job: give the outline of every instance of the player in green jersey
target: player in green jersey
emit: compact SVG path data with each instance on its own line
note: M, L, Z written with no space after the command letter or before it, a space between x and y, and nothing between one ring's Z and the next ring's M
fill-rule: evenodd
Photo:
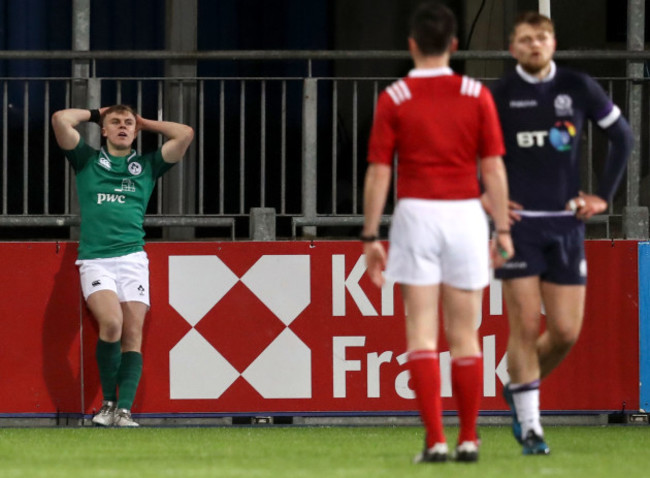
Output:
M149 307L148 259L144 250L144 216L156 179L181 160L191 143L194 133L191 127L178 123L145 119L126 105L115 105L97 110L67 109L57 111L51 118L56 139L76 173L76 180L81 212L81 232L77 265L79 266L82 289L87 305L100 327L96 355L103 394L102 408L93 418L93 423L102 426L138 427L130 413L142 371L141 349L144 320ZM139 155L131 147L139 131L148 131L164 135L167 140L156 152ZM98 121L105 144L99 151L87 145L75 128L81 122Z

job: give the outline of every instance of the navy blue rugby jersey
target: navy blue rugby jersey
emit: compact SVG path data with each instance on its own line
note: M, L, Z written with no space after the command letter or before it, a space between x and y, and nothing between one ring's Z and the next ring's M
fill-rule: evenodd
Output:
M614 105L599 84L588 75L568 69L556 67L552 62L550 74L541 81L529 75L517 64L517 70L493 84L492 91L502 125L506 149L504 160L507 170L510 199L521 204L525 210L538 211L564 211L567 201L578 195L580 188L580 139L585 120L590 119L603 129L612 125L621 115L620 109Z

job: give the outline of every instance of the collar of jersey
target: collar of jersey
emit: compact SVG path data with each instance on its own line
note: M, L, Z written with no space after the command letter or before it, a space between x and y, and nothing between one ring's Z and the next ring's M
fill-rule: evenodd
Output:
M409 71L408 77L428 77L447 76L453 74L453 70L448 67L440 67L438 68L416 68Z
M137 152L136 151L132 149L129 155L125 157L119 156L121 157L116 157L108 153L104 148L105 147L101 147L100 150L100 155L105 157L105 158L110 160L118 158L126 158L127 163L136 156Z
M527 73L521 66L517 63L516 70L520 77L525 81L532 84L544 83L553 80L556 74L556 65L553 60L549 63L551 67L549 73L546 77L540 79L534 76Z

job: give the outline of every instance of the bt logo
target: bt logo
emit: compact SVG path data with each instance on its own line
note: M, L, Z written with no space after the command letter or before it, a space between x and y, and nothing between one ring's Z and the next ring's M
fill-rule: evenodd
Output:
M529 148L535 146L544 147L545 137L549 135L547 131L532 131L530 132L517 132L517 142L518 146L525 148Z
M576 128L570 121L557 121L549 131L532 131L518 132L516 136L518 146L522 148L541 147L545 145L547 136L551 144L557 151L571 151L571 143L576 134Z

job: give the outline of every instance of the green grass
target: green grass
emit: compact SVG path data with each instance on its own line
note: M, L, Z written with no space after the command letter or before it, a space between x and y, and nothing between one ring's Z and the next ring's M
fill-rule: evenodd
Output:
M143 428L134 430L83 428L0 429L0 474L1 478L20 477L93 477L245 477L250 478L263 477L439 477L470 478L546 477L633 478L650 476L650 429L646 426L570 427L547 427L546 434L553 453L547 457L524 457L507 427L481 427L482 444L479 464L439 464L411 465L410 460L422 445L422 430L417 427L271 427L221 428ZM455 439L457 430L450 427L447 431L450 445Z

